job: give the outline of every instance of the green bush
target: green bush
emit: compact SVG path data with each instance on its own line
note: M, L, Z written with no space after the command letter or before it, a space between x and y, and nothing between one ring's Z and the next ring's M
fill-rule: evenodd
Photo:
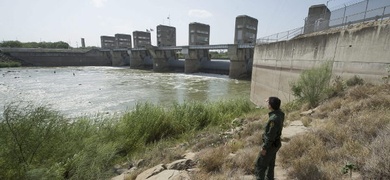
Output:
M312 68L313 69L304 70L300 75L299 79L295 82L291 83L290 86L294 96L299 100L305 102L309 103L309 107L314 107L318 105L319 102L327 96L327 92L329 92L329 85L332 73L331 70L331 63L327 62L318 67Z
M50 160L54 149L60 145L61 141L59 141L57 132L61 131L62 126L65 122L63 117L59 115L54 111L51 111L43 107L33 107L30 105L23 106L20 104L10 104L5 110L3 115L4 119L1 119L1 133L0 131L2 148L1 147L0 152L2 159L5 163L0 164L1 169L7 174L6 178L13 177L23 178L26 174L24 173L36 168L36 164L43 164ZM22 110L26 108L26 112Z
M106 175L108 167L112 162L113 155L116 151L116 147L115 143L105 142L103 137L108 136L103 122L97 122L90 119L80 119L73 122L65 118L57 112L43 106L34 106L29 103L13 103L6 106L2 119L0 119L0 142L2 145L0 148L0 179L60 179L64 178L71 179L86 179L100 177Z

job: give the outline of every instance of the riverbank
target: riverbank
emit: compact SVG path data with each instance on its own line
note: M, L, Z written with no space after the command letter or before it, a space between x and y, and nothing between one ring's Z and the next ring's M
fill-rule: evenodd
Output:
M105 179L117 176L127 179L144 179L148 177L163 178L159 175L179 176L183 179L253 179L254 162L260 150L261 136L268 117L268 109L256 108L248 101L237 100L224 102L175 104L170 107L147 104L139 104L135 110L118 117L103 116L89 117L85 116L77 119L68 119L56 111L42 106L15 104L6 108L0 120L0 144L0 179ZM281 106L286 115L285 128L282 134L283 145L277 156L276 176L279 179L386 179L390 178L390 172L385 167L389 167L390 147L390 84L378 85L364 84L353 86L322 102L314 109L307 109L308 106L293 102Z
M304 106L297 106L290 104L282 106L286 113L285 127L282 133L282 147L278 154L275 172L275 177L280 180L295 179L322 179L326 180L341 179L389 179L390 173L387 168L390 164L390 141L388 137L390 133L390 86L386 84L377 86L366 84L352 87L342 92L338 96L328 99L315 108L307 110ZM149 149L138 154L137 158L119 163L114 167L114 171L119 174L111 180L124 179L130 180L155 179L164 179L168 180L179 179L195 180L206 179L231 179L254 180L253 171L255 160L260 150L262 129L268 118L266 109L257 109L229 122L230 129L226 130L209 130L198 133L185 140L174 143L170 141L157 143Z
M0 68L9 67L20 67L21 65L21 63L15 59L5 54L0 51Z

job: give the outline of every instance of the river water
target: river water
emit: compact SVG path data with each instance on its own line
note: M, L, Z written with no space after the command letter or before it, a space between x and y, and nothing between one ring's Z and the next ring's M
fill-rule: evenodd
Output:
M120 114L135 107L136 103L150 102L155 104L168 105L174 102L182 103L188 101L210 102L240 97L243 98L249 98L250 90L250 81L237 80L231 79L226 75L209 74L199 73L194 74L172 73L155 73L151 71L129 69L129 67L100 67L32 67L10 68L0 68L0 115L2 114L6 105L13 102L31 102L35 105L44 105L60 112L68 117L75 117L87 115L106 114Z

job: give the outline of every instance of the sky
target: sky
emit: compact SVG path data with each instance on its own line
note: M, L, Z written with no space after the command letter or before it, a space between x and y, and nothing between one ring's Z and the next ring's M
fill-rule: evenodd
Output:
M81 38L85 39L86 46L95 46L100 47L100 35L113 36L118 33L133 35L133 31L145 31L152 28L152 45L156 45L156 26L161 25L172 26L176 28L176 46L188 45L188 27L190 23L197 22L210 25L210 44L234 44L234 34L235 18L240 15L246 15L258 19L258 29L257 38L291 30L303 26L310 6L321 4L328 4L329 10L333 7L339 7L356 0L229 0L0 0L0 42L4 41L17 40L21 42L52 42L63 41L68 43L73 47L81 47Z

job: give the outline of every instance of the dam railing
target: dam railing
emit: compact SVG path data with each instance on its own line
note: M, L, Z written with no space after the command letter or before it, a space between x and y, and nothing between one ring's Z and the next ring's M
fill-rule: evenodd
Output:
M305 24L305 26L282 32L263 37L257 39L256 44L265 44L274 42L283 41L289 40L302 34L304 34L304 29L307 28L314 29L314 32L325 30L331 28L335 28L339 27L342 28L352 24L364 22L369 21L377 21L387 19L390 17L390 0L362 0L358 1L355 1L335 7L330 13L330 20L318 19L315 23L309 24ZM326 12L320 16L326 17ZM304 19L307 20L307 18Z

